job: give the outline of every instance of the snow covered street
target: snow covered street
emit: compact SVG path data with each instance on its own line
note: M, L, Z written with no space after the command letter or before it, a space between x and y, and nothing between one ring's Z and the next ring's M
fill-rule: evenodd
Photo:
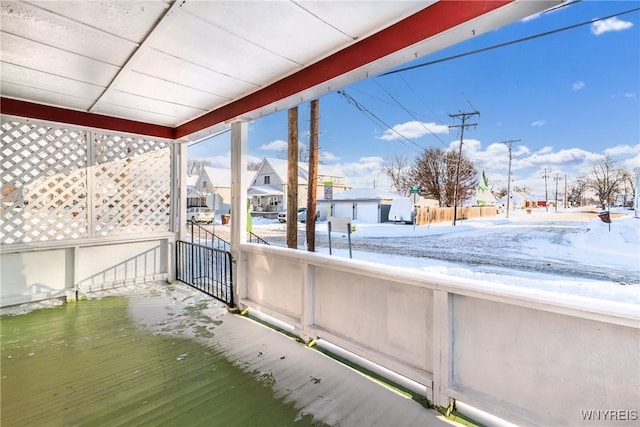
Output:
M636 304L640 304L640 219L634 218L631 210L612 211L612 227L598 219L597 211L587 212L576 210L553 212L538 209L529 214L524 211L513 211L508 220L503 214L495 217L459 221L455 227L448 223L439 223L423 226L392 224L356 224L357 229L351 236L354 259L415 269L435 275L462 277L486 283L507 285ZM285 247L285 225L274 220L254 219L253 231L273 244ZM316 224L316 252L329 253L326 221ZM337 233L332 233L333 256L349 257L347 238ZM299 249L305 249L304 224L299 223ZM216 234L228 231L227 227L216 226Z

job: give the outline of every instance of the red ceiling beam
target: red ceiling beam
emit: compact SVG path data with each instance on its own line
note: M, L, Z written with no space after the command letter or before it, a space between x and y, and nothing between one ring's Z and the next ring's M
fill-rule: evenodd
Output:
M4 114L56 122L81 126L149 136L161 138L175 139L175 129L171 127L151 124L143 122L72 110L29 102L8 98L0 97L0 113Z
M395 24L271 85L175 128L177 138L192 134L206 128L229 120L265 106L349 72L398 51L413 45L512 2L513 0L449 0L438 2Z

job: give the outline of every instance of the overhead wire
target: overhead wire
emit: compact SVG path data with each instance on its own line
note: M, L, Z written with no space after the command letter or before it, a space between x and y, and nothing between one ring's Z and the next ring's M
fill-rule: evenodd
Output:
M348 103L352 104L356 108L377 125L388 129L400 137L400 141L404 144L409 148L415 151L420 154L425 148L418 144L414 141L408 138L399 132L377 116L345 91L342 89L337 91L337 93L346 99ZM418 151L414 148L406 144L407 142L419 148L421 150Z
M430 129L419 119L401 103L386 89L376 80L373 81L399 106L413 118L430 134L440 141L445 147L449 148L449 146L436 134Z
M494 45L469 51L439 59L383 73L378 76L379 77L395 74L414 69L436 64L492 50L547 36L570 30L583 26L592 24L592 23L635 12L640 10L640 7L631 9L600 18L593 19L575 24L548 31Z

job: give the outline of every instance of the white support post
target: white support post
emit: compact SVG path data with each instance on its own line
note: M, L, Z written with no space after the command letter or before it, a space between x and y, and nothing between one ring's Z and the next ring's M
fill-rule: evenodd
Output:
M172 164L172 195L173 193L172 207L174 210L172 213L172 227L171 231L174 232L176 240L186 240L186 234L187 184L187 143L183 142L176 142L173 147Z
M433 404L443 407L449 407L450 401L447 390L451 379L452 373L451 349L452 345L452 331L451 302L449 293L445 291L434 290L433 303L433 393L432 400Z
M231 207L230 237L231 250L234 261L235 301L239 303L242 298L246 297L246 261L242 257L239 245L247 242L247 217L248 213L247 202L247 144L248 126L247 122L241 121L236 121L231 124Z

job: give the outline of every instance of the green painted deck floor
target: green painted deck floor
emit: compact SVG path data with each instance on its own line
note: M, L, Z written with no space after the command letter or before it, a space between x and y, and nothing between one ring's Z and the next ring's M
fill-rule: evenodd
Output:
M113 426L117 425L182 426L305 426L318 425L363 426L410 426L452 425L437 413L378 384L353 370L290 338L244 317L228 313L221 304L189 287L154 284L137 288L125 296L107 296L1 318L0 424L4 427L19 426Z

